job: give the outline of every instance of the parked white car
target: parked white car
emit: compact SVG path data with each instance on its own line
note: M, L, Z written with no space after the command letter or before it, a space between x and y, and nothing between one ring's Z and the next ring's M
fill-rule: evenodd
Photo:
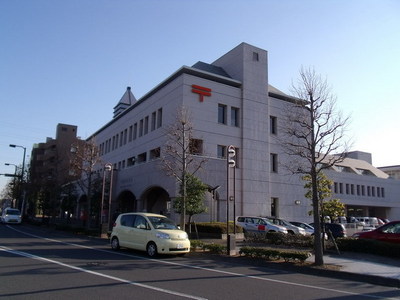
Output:
M22 222L22 218L20 210L12 208L4 208L1 215L1 223L10 224L19 224Z
M296 226L285 220L273 217L266 217L266 219L267 219L274 224L285 227L290 234L297 234L306 235L306 231L302 228Z
M296 226L304 229L306 233L306 235L313 235L314 233L314 227L313 227L310 225L306 223L300 222L291 221L290 223Z
M286 234L288 233L287 229L285 227L274 224L262 217L244 216L240 216L236 218L236 223L237 225L242 227L245 232L278 232Z

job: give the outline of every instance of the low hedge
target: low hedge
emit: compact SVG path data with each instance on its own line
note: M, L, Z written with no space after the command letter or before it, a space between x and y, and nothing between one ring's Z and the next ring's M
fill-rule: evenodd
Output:
M252 243L264 244L277 245L281 245L293 247L309 248L313 248L314 238L313 236L307 235L306 236L297 234L293 235L294 234L286 234L274 232L260 233L252 233L246 232L245 237L246 241Z
M204 251L208 251L207 250L211 253L216 254L222 254L227 252L227 247L223 245L214 243L206 243L202 241L198 240L191 240L191 247L192 251L195 251L201 249Z
M227 224L223 222L204 222L200 223L191 223L191 232L196 232L197 228L197 232L201 233L210 234L226 234L227 230ZM234 228L234 224L233 222L229 222L229 232L233 234ZM242 227L238 226L236 226L236 232L238 233L242 233L243 231Z
M242 247L238 254L250 257L261 258L269 260L277 260L282 259L286 262L292 261L295 262L299 262L304 263L305 260L311 256L311 253L307 251L298 251L282 250L265 248L257 247Z

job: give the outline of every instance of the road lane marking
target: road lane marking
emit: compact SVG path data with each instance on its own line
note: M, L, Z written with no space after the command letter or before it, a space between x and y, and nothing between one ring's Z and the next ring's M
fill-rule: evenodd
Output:
M29 253L11 249L11 248L0 246L0 251L4 251L12 254L37 260L59 265L68 268L76 270L80 272L88 273L94 275L102 277L127 284L136 286L156 291L186 298L191 299L202 300L206 300L206 298L199 297L183 293L173 291L165 289L155 287L124 279L89 270L60 262L42 257L30 254Z
M287 285L297 286L312 289L327 291L345 294L349 295L362 296L369 298L378 299L400 299L398 298L389 298L372 295L358 293L316 286L280 280L262 277L251 275L247 275L234 272L219 270L198 266L190 265L174 262L151 258L146 258L139 256L131 255L103 249L98 249L86 246L73 243L65 242L59 240L47 238L24 232L13 227L11 226L8 227L20 233L36 238L50 241L73 246L86 249L90 249L96 251L110 253L122 256L129 257L137 259L154 261L155 262L172 265L189 268L196 269L238 277L248 278L253 279L277 283Z

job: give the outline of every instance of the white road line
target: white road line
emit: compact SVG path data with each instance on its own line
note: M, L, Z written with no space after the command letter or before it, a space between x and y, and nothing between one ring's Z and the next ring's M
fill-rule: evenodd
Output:
M42 257L19 251L6 247L0 246L0 251L4 251L10 253L20 256L55 264L82 272L102 277L127 284L137 286L148 289L156 291L186 298L191 299L202 300L206 300L206 298L199 297L169 290L155 287L127 280L113 276L108 275L101 273L88 270L78 267L60 262Z
M340 290L321 287L298 283L290 282L257 276L249 275L226 271L207 268L203 267L184 264L169 261L165 261L158 259L154 259L120 253L114 251L110 251L101 249L97 249L77 244L65 242L53 239L42 237L21 231L13 227L9 226L9 228L26 235L33 237L63 244L69 245L101 252L111 253L123 256L130 257L138 259L155 261L155 262L189 268L202 270L211 272L240 277L272 282L288 285L303 287L311 289L321 290L339 293L350 295L361 296L369 298L378 299L395 299L399 300L399 298L383 298L379 296L364 294L357 293Z

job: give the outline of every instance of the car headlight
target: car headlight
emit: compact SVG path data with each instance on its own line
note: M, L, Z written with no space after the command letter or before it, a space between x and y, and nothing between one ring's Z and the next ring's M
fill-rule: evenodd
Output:
M185 232L181 234L179 234L179 238L184 239L188 239L188 234Z
M156 236L157 238L164 239L170 239L170 235L165 233L157 233Z

